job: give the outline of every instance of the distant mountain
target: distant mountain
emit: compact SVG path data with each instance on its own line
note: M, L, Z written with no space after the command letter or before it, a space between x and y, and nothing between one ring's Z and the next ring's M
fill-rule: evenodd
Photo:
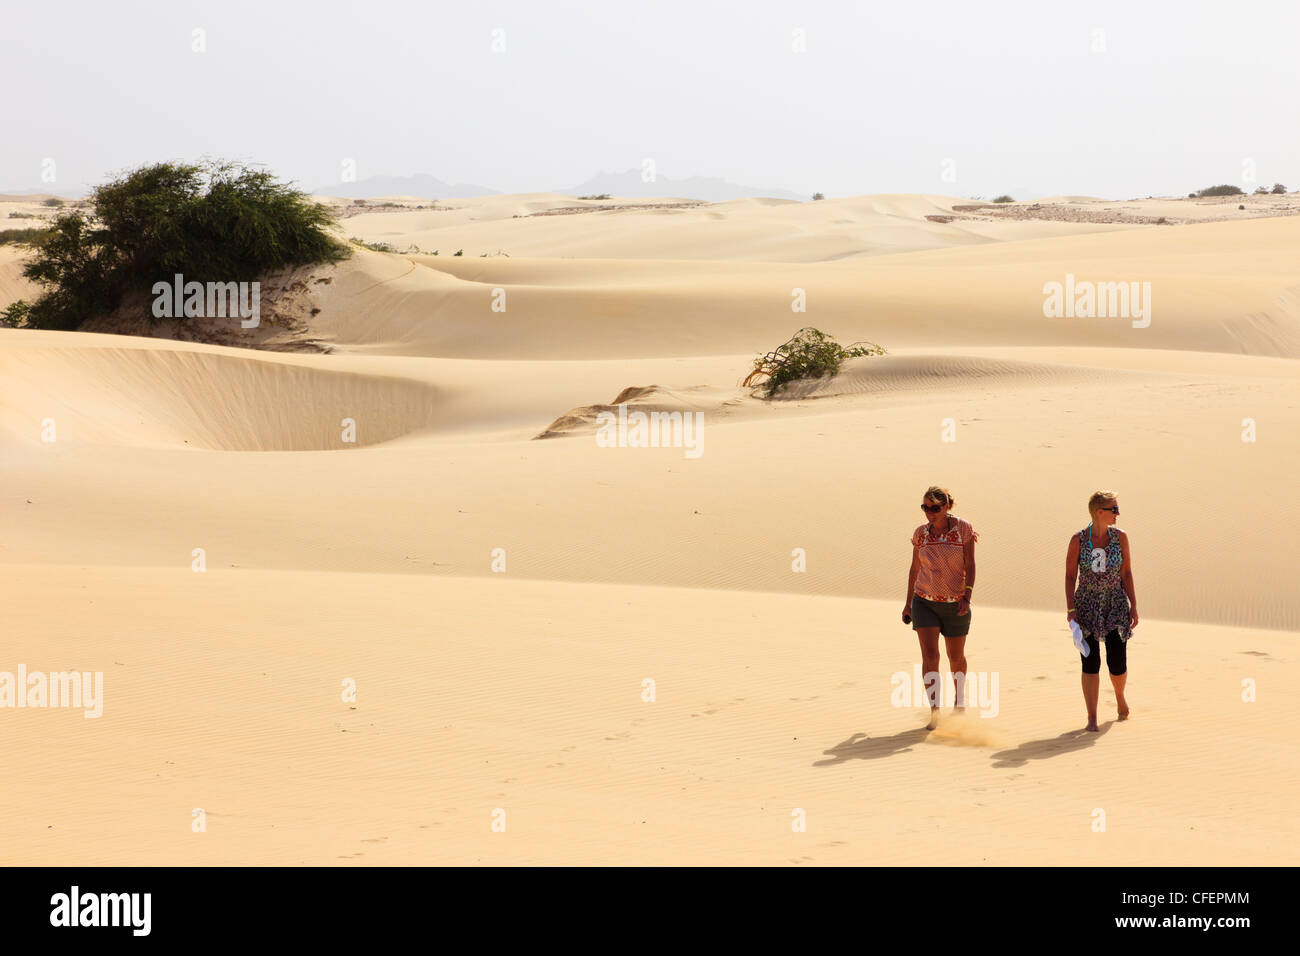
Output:
M699 199L714 202L735 199L761 197L809 201L811 197L776 188L758 188L738 185L717 177L694 177L675 179L659 176L652 182L643 182L641 170L633 169L619 173L601 172L575 187L555 191L575 195L594 195L607 194L618 197L678 197Z
M11 201L15 202L28 201L41 201L48 198L59 198L70 201L75 201L88 197L89 189L83 189L78 192L64 191L52 192L45 188L33 186L26 189L16 189L0 192L0 201Z
M732 183L718 177L692 177L677 179L660 176L653 182L644 182L639 168L618 173L601 172L575 187L554 190L558 193L575 196L608 194L619 197L684 197L716 202L744 198L773 198L806 201L811 198L782 189L749 187ZM475 184L448 184L427 173L409 176L375 176L353 182L342 182L321 186L311 191L317 195L356 198L403 195L426 199L459 198L502 194L497 190Z
M448 184L428 174L418 174L410 176L377 176L350 182L341 182L319 187L311 192L316 195L350 198L367 198L381 196L409 196L426 199L463 198L499 194L498 190L474 184Z

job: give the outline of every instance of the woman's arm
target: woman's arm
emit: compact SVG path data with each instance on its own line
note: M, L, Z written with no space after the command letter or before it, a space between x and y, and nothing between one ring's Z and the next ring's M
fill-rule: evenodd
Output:
M1074 596L1078 573L1079 543L1078 536L1072 534L1067 549L1067 560L1065 578L1065 586L1067 613L1067 620L1077 620L1077 615L1074 609Z
M907 593L905 600L905 606L910 608L912 597L914 593L915 583L920 568L919 549L914 543L912 558L908 576Z
M1122 568L1121 577L1124 590L1129 600L1130 608L1130 627L1136 627L1139 620L1132 567L1129 540L1126 532L1120 530L1119 535L1122 554Z
M958 603L958 615L969 613L972 593L975 581L976 567L974 550L975 544L975 539L971 536L964 542L963 551L966 588Z
M911 604L920 563L918 546L914 543L911 563L908 576L907 594L905 600L902 616L904 623L910 623Z

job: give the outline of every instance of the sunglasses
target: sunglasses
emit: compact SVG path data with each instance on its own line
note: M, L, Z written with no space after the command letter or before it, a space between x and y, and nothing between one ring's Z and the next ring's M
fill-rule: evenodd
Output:
M938 504L932 505L922 504L921 507L923 511L930 514L937 513L944 507L944 505Z
M1116 515L1120 515L1120 509L1117 507L1104 507L1097 509L1100 511L1107 511L1111 512Z

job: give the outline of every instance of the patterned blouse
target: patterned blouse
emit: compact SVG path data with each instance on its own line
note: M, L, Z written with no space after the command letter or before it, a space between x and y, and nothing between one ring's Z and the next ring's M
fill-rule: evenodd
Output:
M952 526L946 533L935 534L929 522L916 528L910 540L918 550L919 566L913 592L922 597L933 601L955 602L965 595L965 575L964 546L967 541L978 541L978 536L969 522L951 514Z
M1122 554L1118 528L1113 526L1108 531L1108 545L1105 549L1093 547L1092 540L1092 524L1079 532L1078 580L1074 597L1074 604L1079 625L1085 636L1095 637L1100 643L1111 630L1118 631L1122 640L1127 641L1131 635L1128 597L1123 587L1121 572Z

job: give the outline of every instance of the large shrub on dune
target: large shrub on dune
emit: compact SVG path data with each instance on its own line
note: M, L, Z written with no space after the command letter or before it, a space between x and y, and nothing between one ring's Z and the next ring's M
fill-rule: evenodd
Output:
M90 217L77 212L57 216L50 228L31 242L32 254L23 274L45 288L25 317L28 328L75 329L89 317L114 310L131 294L147 295L154 283L182 274L187 282L248 282L285 268L343 259L349 254L346 245L330 234L331 212L285 182L277 182L270 172L238 163L209 161L198 164L160 163L135 169L93 191Z

